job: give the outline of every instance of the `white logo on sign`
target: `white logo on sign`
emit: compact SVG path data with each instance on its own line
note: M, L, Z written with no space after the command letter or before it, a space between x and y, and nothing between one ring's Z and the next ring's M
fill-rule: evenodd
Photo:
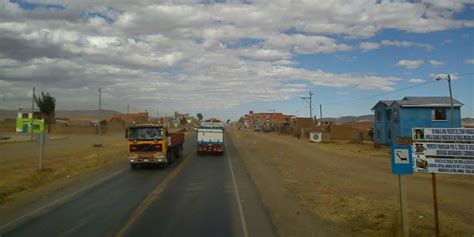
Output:
M322 138L322 134L321 133L317 133L313 132L314 133L310 133L310 140L314 142L321 142Z
M408 164L409 162L409 157L408 150L406 149L396 149L394 150L395 154L395 163L398 164Z

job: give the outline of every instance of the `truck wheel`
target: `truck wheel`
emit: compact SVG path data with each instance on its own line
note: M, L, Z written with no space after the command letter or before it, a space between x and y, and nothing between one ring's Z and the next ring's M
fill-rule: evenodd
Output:
M173 163L174 161L174 156L175 158L174 151L173 153L172 151L168 153L167 158L167 165L169 165Z
M176 160L180 158L181 156L181 152L179 148L177 148L177 150L175 152L175 158Z
M130 166L132 170L136 170L137 168L137 164L130 164Z
M183 156L183 149L184 151L183 145L180 145L179 153L179 157L182 158Z

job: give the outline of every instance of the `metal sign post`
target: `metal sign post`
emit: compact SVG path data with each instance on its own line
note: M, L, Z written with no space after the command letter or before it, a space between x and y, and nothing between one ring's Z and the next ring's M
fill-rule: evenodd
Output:
M405 175L412 174L413 172L413 161L411 149L411 146L403 145L392 145L391 151L391 155L392 173L398 175L399 181L400 201L401 213L401 217L403 233L403 237L409 237L409 227L407 205L406 180Z
M434 212L435 230L435 236L438 237L440 236L439 223L438 209L437 190L436 179L436 175L435 173L431 173L432 179L432 184L433 200Z
M406 182L406 177L403 175L398 175L399 179L400 202L401 210L401 218L402 222L403 234L404 237L408 237L409 235L409 225L408 220L407 205L407 201Z
M47 137L46 134L42 133L38 134L37 133L36 140L38 147L39 145L38 152L38 171L42 171L43 167L43 162L44 146L47 141Z

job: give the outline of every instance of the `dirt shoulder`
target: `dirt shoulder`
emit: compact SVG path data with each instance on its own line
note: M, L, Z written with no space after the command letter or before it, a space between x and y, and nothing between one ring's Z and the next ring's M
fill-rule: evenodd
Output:
M329 233L333 232L345 236L349 235L362 236L396 236L400 234L399 221L398 177L391 174L388 150L371 148L366 144L314 144L286 136L228 129L230 137L256 184L265 204L269 210L281 236L320 236L312 226L324 228ZM471 236L474 232L474 178L469 176L438 175L438 186L441 232L443 236ZM433 217L430 175L418 174L407 177L410 230L413 236L433 236ZM295 231L294 226L303 227ZM294 207L288 210L284 206Z

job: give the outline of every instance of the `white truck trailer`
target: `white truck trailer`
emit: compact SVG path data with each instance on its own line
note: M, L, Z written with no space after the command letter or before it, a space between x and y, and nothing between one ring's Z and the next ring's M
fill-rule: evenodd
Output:
M222 155L224 152L224 126L209 124L201 126L197 129L197 151L198 155L209 154L217 154Z

